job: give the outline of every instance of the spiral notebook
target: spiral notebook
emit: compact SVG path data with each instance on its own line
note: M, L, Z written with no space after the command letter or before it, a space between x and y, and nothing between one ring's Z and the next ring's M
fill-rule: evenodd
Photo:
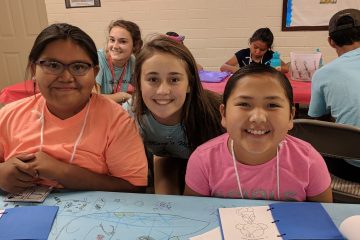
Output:
M228 208L219 208L219 213L222 236L224 240L238 240L273 239L277 240L282 239L286 240L297 239L310 239L314 240L319 239L344 239L326 211L320 203L300 202L288 202L284 203L274 203L267 206L242 207Z

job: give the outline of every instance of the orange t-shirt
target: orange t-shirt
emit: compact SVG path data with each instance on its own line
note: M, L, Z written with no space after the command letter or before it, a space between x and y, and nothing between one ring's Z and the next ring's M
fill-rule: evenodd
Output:
M97 173L111 175L125 180L136 186L147 186L147 162L143 144L133 119L123 110L121 106L110 100L98 94L93 94L90 100L90 107L84 131L76 150L75 156L72 163ZM64 162L69 162L74 148L75 141L79 135L84 122L87 107L72 117L62 120L50 113L46 106L43 108L45 100L39 93L38 95L23 99L9 104L0 109L0 159L6 160L14 156L25 153L34 153L40 151L40 138L41 126L40 117L44 108L44 133L42 150L53 157Z

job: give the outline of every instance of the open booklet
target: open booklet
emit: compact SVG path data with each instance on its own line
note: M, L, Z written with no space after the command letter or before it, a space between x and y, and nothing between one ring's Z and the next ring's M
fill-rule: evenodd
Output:
M319 239L344 239L326 211L320 203L300 202L273 203L266 206L245 207L223 208L219 208L219 213L222 237L226 240L240 240L277 239L310 239L314 240Z

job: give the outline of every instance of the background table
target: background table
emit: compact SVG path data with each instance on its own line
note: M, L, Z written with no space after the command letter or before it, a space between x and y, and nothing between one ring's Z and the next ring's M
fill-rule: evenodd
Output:
M6 104L26 97L33 96L34 94L34 85L32 80L26 80L26 81L11 85L1 90L0 95L0 104ZM128 93L130 93L130 94L134 91L134 87L130 84L129 83L128 89ZM37 86L35 93L39 93L39 90Z
M34 94L33 82L30 80L26 80L26 81L9 86L1 90L0 95L0 103L6 104L16 100L30 96ZM310 101L311 93L311 82L304 82L291 80L290 76L288 73L287 75L293 88L294 103L300 104L309 105ZM204 88L218 93L223 94L224 89L226 84L229 77L224 80L218 83L214 83L202 82ZM38 90L35 92L38 93Z
M295 81L290 78L290 74L287 74L287 78L288 77L293 88L294 102L294 103L299 104L309 105L310 101L311 93L311 82ZM224 89L229 77L222 81L223 82L216 83L202 82L202 86L206 89L222 94L223 94Z
M26 81L11 85L2 89L0 93L0 103L6 104L20 99L34 95L34 88L33 81L31 80L26 80ZM38 89L37 88L36 93L38 93Z
M46 205L59 206L59 210L50 234L49 239L152 239L156 240L163 239L188 239L189 237L198 235L219 226L218 211L216 210L220 207L253 206L268 205L271 201L253 200L229 199L178 196L147 194L138 194L107 192L97 192L60 192L50 194L42 205ZM322 204L337 226L347 217L360 214L360 204ZM17 205L34 205L36 204L4 203L0 195L0 209L8 208Z

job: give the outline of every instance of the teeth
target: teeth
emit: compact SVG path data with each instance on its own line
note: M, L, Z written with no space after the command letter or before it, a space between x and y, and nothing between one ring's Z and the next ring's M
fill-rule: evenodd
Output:
M263 130L259 130L247 129L246 131L249 133L256 135L262 135L268 132L268 131Z
M167 104L171 102L171 100L163 100L159 99L154 101L157 102L155 103L162 105L163 105Z

